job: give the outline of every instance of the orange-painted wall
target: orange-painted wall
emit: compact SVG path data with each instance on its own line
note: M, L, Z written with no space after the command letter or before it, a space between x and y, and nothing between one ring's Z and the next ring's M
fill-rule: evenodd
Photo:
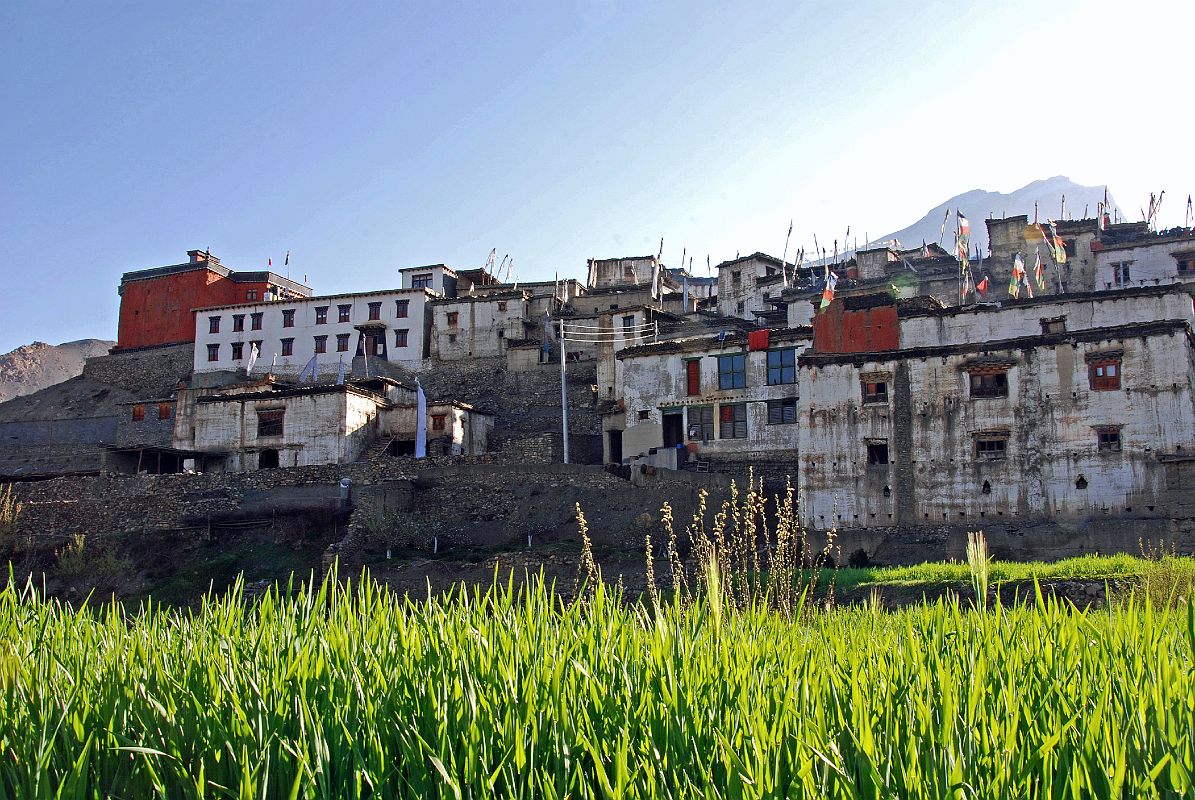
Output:
M267 282L237 283L205 268L193 271L130 282L123 285L119 317L117 349L195 341L194 308L245 302L250 291L256 290L258 299L262 297L269 287Z
M814 335L812 348L813 352L826 353L857 353L899 349L899 326L896 305L889 305L850 311L845 310L840 300L816 314L813 320Z

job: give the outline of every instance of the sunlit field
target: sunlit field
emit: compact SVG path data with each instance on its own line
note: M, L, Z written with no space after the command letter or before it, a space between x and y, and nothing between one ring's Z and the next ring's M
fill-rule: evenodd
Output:
M945 601L891 613L875 608L816 610L797 603L791 613L712 600L712 593L685 603L621 602L598 586L568 605L542 583L410 602L365 581L327 582L289 594L276 591L250 603L235 593L188 612L112 605L78 610L12 586L0 593L0 797L815 797L1188 797L1195 789L1195 603L1160 608L1130 600L1090 612L1041 597L1023 606L976 609Z

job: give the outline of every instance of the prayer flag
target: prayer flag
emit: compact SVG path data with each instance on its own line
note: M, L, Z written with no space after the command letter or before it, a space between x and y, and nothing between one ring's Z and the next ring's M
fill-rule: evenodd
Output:
M1011 275L1009 287L1009 295L1015 299L1019 297L1019 287L1025 275L1025 270L1023 260L1021 254L1017 253L1014 258L1014 262Z
M284 262L284 266L288 266L289 264L289 249L286 253Z
M304 367L299 376L299 381L303 382L309 379L314 383L317 369L317 356L313 355Z
M830 271L828 265L825 269L825 286L822 297L821 308L823 309L827 307L833 302L838 278L834 272Z
M246 376L250 375L253 368L259 356L259 351L256 343L252 343L250 353L246 366Z
M969 222L965 216L963 216L961 212L956 209L956 213L958 222L959 234L962 236L969 237L971 233L971 230Z
M1035 255L1034 278L1037 284L1039 291L1046 291L1046 282L1045 282L1043 265L1041 260L1039 251L1035 251Z
M982 296L986 296L990 286L989 277L985 276L976 286L977 292Z
M1055 221L1050 221L1049 225L1052 238L1052 248L1054 259L1057 264L1062 264L1066 263L1067 257L1065 249L1065 241L1057 234L1057 227Z
M417 400L416 433L415 444L415 455L417 459L426 457L427 434L427 401L423 388L416 378Z

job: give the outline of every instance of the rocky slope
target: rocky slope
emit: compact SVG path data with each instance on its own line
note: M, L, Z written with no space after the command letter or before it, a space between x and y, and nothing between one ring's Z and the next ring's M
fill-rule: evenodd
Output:
M29 394L79 375L87 358L106 354L115 342L93 339L83 339L54 346L41 342L24 345L0 356L0 403L16 397Z

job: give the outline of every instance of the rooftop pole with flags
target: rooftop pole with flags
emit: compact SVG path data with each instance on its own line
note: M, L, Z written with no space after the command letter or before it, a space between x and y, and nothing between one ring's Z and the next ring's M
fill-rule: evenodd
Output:
M969 259L970 236L971 232L970 223L960 210L956 209L956 254L960 262L959 275L959 305L962 306L970 292L971 281Z
M787 268L786 256L793 227L793 222L790 218L790 225L787 233L782 256L782 285L786 288L788 287Z

